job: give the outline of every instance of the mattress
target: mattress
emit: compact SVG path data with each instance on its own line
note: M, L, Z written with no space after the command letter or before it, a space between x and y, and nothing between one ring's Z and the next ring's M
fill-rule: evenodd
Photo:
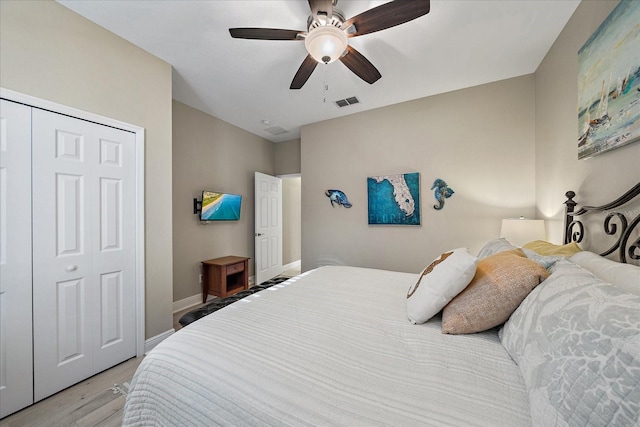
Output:
M125 407L123 426L231 425L280 426L292 425L397 426L531 426L527 392L517 367L501 345L496 330L470 335L443 335L439 317L420 325L410 324L406 314L406 292L419 275L361 268L328 266L317 269L245 298L189 325L162 342L145 357L133 378Z

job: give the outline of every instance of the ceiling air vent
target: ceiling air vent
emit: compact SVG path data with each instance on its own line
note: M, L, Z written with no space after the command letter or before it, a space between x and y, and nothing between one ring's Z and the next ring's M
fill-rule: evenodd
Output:
M289 132L289 131L279 126L274 126L272 127L266 128L265 131L270 133L275 136L281 135Z
M356 104L360 102L357 97L353 96L355 97L350 97L348 98L335 101L335 104L339 107L345 107L351 105Z

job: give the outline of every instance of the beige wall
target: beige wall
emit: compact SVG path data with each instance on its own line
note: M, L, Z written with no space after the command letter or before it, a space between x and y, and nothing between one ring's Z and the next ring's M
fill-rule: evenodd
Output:
M274 143L179 102L173 101L173 108L173 269L173 302L202 293L198 279L201 261L228 255L254 257L254 171L274 175ZM243 195L240 220L236 222L211 222L205 225L200 223L197 215L193 214L193 198L200 198L204 189ZM254 274L253 258L250 262L250 275Z
M557 242L562 240L562 222L564 195L567 190L573 190L578 194L576 201L584 200L593 206L608 202L621 195L640 180L640 141L630 144L587 160L577 160L578 121L577 116L577 77L578 71L577 52L618 3L611 1L583 1L579 6L536 72L536 189L537 211L540 218L548 218L549 238Z
M297 139L275 144L275 172L277 175L296 174L301 173L300 146L300 139Z
M377 109L303 127L301 140L302 196L302 270L326 264L342 264L414 272L418 272L444 250L465 246L476 253L483 243L499 234L500 218L520 215L531 216L535 213L534 162L534 76L529 75ZM421 196L422 226L369 226L367 214L367 176L416 172L421 172ZM435 201L430 187L436 178L443 178L456 192L439 212L432 208ZM343 189L352 204L353 208L332 207L324 193L327 189Z
M282 234L283 254L282 264L286 265L293 262L301 260L301 177L293 177L291 178L283 178L282 182L283 204L283 230Z
M171 66L53 1L0 1L0 86L29 95L143 127L146 131L145 154L146 231L145 236L146 266L146 338L151 337L172 329L172 213L165 203L171 199L171 145Z

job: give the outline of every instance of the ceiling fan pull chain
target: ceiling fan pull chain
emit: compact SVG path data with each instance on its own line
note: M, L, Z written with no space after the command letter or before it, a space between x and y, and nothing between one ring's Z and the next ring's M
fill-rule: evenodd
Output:
M326 93L328 89L327 76L327 63L325 63L324 66L324 73L323 92L323 103L326 103Z

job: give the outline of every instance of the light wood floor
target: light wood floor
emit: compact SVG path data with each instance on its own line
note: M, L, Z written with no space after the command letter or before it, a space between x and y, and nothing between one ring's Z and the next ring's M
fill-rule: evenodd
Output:
M97 426L104 427L121 426L123 410L125 399L121 394L114 394L110 388L117 384L130 380L142 358L133 358L77 384L1 420L0 427L53 426L60 427L88 427Z
M131 359L79 383L1 420L0 427L113 427L122 425L122 418L125 399L121 394L114 394L110 388L117 384L130 381L142 358ZM173 314L173 319L174 330L178 331L181 327L178 321L180 317L190 311L203 306L201 304ZM300 271L290 270L281 275L290 277L300 273Z

